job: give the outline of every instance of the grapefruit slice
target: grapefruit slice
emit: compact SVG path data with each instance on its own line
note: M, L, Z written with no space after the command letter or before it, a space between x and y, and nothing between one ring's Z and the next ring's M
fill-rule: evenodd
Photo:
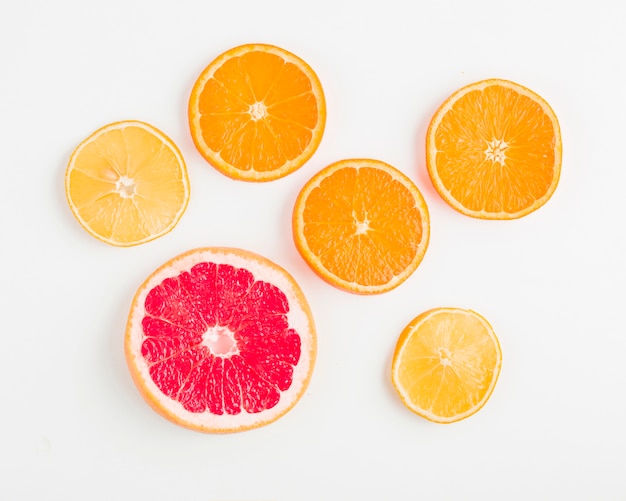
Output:
M316 334L311 310L299 286L283 268L263 257L245 250L230 248L201 248L186 252L170 260L149 276L137 292L132 303L125 335L125 355L133 380L145 400L162 416L183 427L207 433L222 433L242 431L271 423L289 411L302 396L311 378L316 356Z

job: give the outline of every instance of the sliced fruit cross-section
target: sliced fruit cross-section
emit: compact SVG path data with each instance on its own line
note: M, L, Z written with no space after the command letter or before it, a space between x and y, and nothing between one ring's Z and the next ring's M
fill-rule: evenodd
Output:
M301 167L313 154L320 144L325 126L326 112L325 98L320 81L313 70L304 60L283 49L269 44L247 44L230 49L215 59L202 71L191 92L188 110L191 135L198 150L207 161L222 173L235 179L249 181L269 181L283 177Z
M297 197L293 213L293 235L296 246L303 258L320 277L332 285L349 292L364 294L374 294L389 291L404 282L415 270L423 259L429 240L429 216L426 204L419 190L411 180L397 169L381 161L368 159L350 159L337 162L323 169L307 182Z
M502 357L499 341L489 323L480 315L473 311L456 308L435 308L419 315L403 330L397 342L392 365L392 382L404 404L412 411L425 418L438 423L450 423L469 417L483 407L493 392L500 372Z
M131 246L150 241L167 233L175 227L186 209L189 199L189 183L185 162L177 146L163 133L147 123L136 121L126 121L113 123L99 129L82 142L71 155L65 178L65 187L67 199L73 214L86 231L95 237L109 244L119 246Z
M427 168L436 190L451 207L468 216L486 219L514 219L527 215L542 206L552 197L560 177L562 151L561 135L557 117L546 101L534 92L516 83L499 79L490 79L468 85L452 94L439 108L432 119L427 134Z
M295 405L308 385L316 356L316 337L311 311L299 287L288 273L269 260L248 251L224 248L203 248L188 252L169 261L150 276L137 292L130 312L125 341L125 351L131 374L142 395L161 414L179 425L204 432L228 432L244 430L273 422Z

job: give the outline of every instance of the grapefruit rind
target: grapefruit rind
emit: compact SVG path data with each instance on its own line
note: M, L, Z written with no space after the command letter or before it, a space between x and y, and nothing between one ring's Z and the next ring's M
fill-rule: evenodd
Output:
M308 386L316 360L317 344L316 334L312 312L301 290L291 275L278 265L259 255L241 249L216 247L195 249L180 255L166 263L149 276L138 290L133 300L127 324L125 338L125 355L132 378L141 394L151 407L168 420L186 428L207 433L226 433L242 431L270 424L288 412L299 400ZM284 292L289 302L288 323L299 334L301 341L300 359L294 369L292 384L287 390L282 392L277 405L258 413L247 413L243 408L239 414L214 415L209 412L196 413L186 410L181 403L164 395L151 378L145 361L141 353L143 334L141 322L145 314L144 305L148 293L166 278L178 275L201 262L212 262L246 269L253 273L255 280L269 282Z

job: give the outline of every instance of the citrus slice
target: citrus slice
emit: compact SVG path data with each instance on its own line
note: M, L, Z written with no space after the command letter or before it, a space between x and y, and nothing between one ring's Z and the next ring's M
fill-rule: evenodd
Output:
M150 241L167 233L175 227L186 209L189 198L189 183L185 162L177 146L163 133L149 124L137 121L124 121L106 125L81 142L71 155L65 177L65 188L67 200L74 215L84 229L100 240L115 246L131 246Z
M203 70L192 89L188 110L191 134L198 151L212 165L224 174L238 180L253 181L269 181L283 177L301 167L313 154L320 144L325 126L326 112L324 93L318 77L307 63L295 55L279 47L265 44L245 44L231 49L219 56Z
M392 382L402 401L410 410L427 419L439 423L451 423L467 418L481 409L492 394L500 372L502 357L499 342L491 325L480 315L470 310L454 308L435 308L419 315L404 329L398 339L392 362Z
M534 92L516 83L499 79L490 79L468 85L453 93L439 108L432 119L427 134L427 168L436 190L451 207L468 216L485 219L514 219L527 215L542 206L550 199L558 184L561 169L562 149L561 135L557 117L546 101Z
M242 431L274 422L296 404L309 384L316 356L316 335L311 311L299 286L285 270L265 258L251 252L232 248L200 248L182 254L170 260L148 277L134 296L125 334L125 354L131 375L142 396L161 415L180 426L208 433L220 433Z
M426 204L419 190L410 179L397 169L381 161L369 159L348 159L331 164L312 177L299 193L294 208L292 222L295 245L306 262L320 277L335 287L352 293L373 294L389 291L404 282L415 270L423 259L429 240L429 216Z

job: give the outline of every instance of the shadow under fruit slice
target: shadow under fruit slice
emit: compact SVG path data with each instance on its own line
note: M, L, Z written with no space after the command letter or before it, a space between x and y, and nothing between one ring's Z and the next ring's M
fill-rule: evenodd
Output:
M432 119L427 133L426 146L428 172L437 191L450 206L468 216L485 219L516 219L535 211L550 199L557 186L560 175L562 152L561 135L557 117L546 101L534 92L516 83L499 79L491 79L470 84L453 93L439 108Z
M420 314L403 330L397 342L392 363L392 382L404 404L412 411L425 418L438 423L451 423L469 417L483 407L493 392L500 372L502 356L498 339L490 324L480 315L470 310L455 308L435 308Z
M294 242L302 257L321 278L336 287L352 293L367 294L383 293L397 287L413 273L423 259L428 245L430 229L429 216L426 204L419 190L411 180L397 169L381 161L368 159L350 159L333 163L313 176L300 191L294 207L292 221Z
M299 286L285 270L263 257L245 250L230 248L201 248L187 252L167 262L150 276L139 289L133 301L125 333L125 353L130 372L141 394L156 411L176 424L202 432L219 433L242 431L271 423L291 409L303 394L310 380L316 356L316 335L311 311Z
M121 121L104 126L85 139L72 153L66 172L65 181L66 196L73 214L84 229L98 239L115 246L133 246L155 239L171 231L179 221L186 209L190 194L187 170L183 157L174 142L153 126L139 121Z
M247 44L230 49L213 60L201 73L194 85L189 99L188 112L191 136L200 154L213 166L224 174L238 180L253 181L269 181L283 177L301 167L313 155L321 141L326 121L326 105L321 83L312 68L303 60L282 48L265 44Z

